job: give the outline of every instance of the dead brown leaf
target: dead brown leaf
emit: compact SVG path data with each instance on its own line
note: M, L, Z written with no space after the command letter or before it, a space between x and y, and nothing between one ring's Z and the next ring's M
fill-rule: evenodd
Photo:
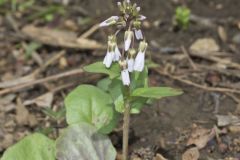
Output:
M48 93L42 95L32 100L28 100L24 102L24 105L28 105L35 104L40 107L51 107L53 99L54 94L52 92L48 92Z
M44 44L55 46L59 46L69 48L88 49L102 49L106 48L101 44L94 40L92 40L85 38L78 39L77 36L78 35L74 32L67 31L63 30L56 30L44 27L36 27L32 25L26 25L22 30L23 33L30 38L36 41L40 42Z
M22 103L21 99L19 97L17 100L16 115L16 120L18 124L22 125L26 125L28 124L29 112L26 108Z
M217 125L220 127L225 127L231 125L240 125L240 121L239 117L232 115L216 115L217 119Z
M195 128L194 128L191 134L189 139L188 139L187 143L188 147L190 145L194 145L192 144L196 145L198 149L201 149L205 147L210 140L214 137L215 137L215 132L212 132L214 131L210 129L206 129L201 127L197 127Z

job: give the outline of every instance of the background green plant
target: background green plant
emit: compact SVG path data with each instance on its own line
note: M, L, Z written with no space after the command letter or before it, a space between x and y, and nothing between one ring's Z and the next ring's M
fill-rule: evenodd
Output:
M182 6L180 6L176 8L175 13L175 21L176 25L182 29L186 30L187 29L188 29L190 21L190 17L191 11L189 8Z

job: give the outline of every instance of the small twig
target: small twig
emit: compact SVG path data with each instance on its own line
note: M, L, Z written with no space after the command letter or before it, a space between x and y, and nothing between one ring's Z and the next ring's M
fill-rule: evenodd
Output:
M76 74L80 74L84 72L83 69L79 68L81 69L77 69L69 71L55 75L54 75L44 78L31 82L24 84L16 86L9 88L4 89L0 91L0 96L11 92L16 92L24 88L26 88L39 84L45 83L51 81L57 80L65 77L71 76Z
M87 38L91 35L96 31L99 29L99 24L97 24L93 26L88 30L81 35L78 39L85 38Z
M189 54L185 47L183 46L181 46L181 49L183 53L184 53L188 60L193 69L196 70L197 68L197 67L189 55Z
M31 73L25 76L21 77L19 77L16 81L16 79L4 82L0 82L0 88L7 88L19 85L23 85L24 84L33 82L36 78L39 73L45 70L48 66L52 64L60 58L65 54L65 50L61 51L57 54L52 57L45 63L39 68L36 69Z
M195 56L198 57L211 61L221 64L226 65L228 67L239 69L240 69L240 64L234 62L221 58L214 56L209 56L209 54L201 54L197 52L192 52L194 51L190 52L189 52L191 56Z
M200 84L195 83L189 80L186 80L170 74L168 73L162 72L164 71L159 70L159 68L156 68L153 70L160 74L171 78L180 82L184 83L188 85L193 86L197 88L199 88L207 91L218 92L227 93L225 92L234 93L240 94L240 91L238 90L233 89L229 88L212 87L205 86Z

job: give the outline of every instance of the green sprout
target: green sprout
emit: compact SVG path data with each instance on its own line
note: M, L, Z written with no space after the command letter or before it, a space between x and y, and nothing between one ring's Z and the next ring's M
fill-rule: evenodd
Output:
M188 30L190 19L191 10L189 8L180 6L181 7L177 7L175 11L175 21L176 25L182 29L186 30L187 28Z

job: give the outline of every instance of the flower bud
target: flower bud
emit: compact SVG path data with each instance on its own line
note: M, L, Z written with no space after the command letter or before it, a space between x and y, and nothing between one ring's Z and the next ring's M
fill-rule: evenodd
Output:
M141 21L145 20L146 18L146 16L140 15L139 16L137 19Z
M128 51L131 45L132 40L133 36L133 32L129 30L130 31L126 31L124 37L125 47L125 51Z
M136 29L134 30L137 41L138 40L139 40L143 39L143 35L141 29Z
M129 73L127 67L127 62L125 60L121 60L119 63L122 69L121 73L121 77L123 84L124 85L129 86L130 84L130 78Z
M116 24L119 18L118 16L113 16L111 17L99 24L100 27L104 27Z

